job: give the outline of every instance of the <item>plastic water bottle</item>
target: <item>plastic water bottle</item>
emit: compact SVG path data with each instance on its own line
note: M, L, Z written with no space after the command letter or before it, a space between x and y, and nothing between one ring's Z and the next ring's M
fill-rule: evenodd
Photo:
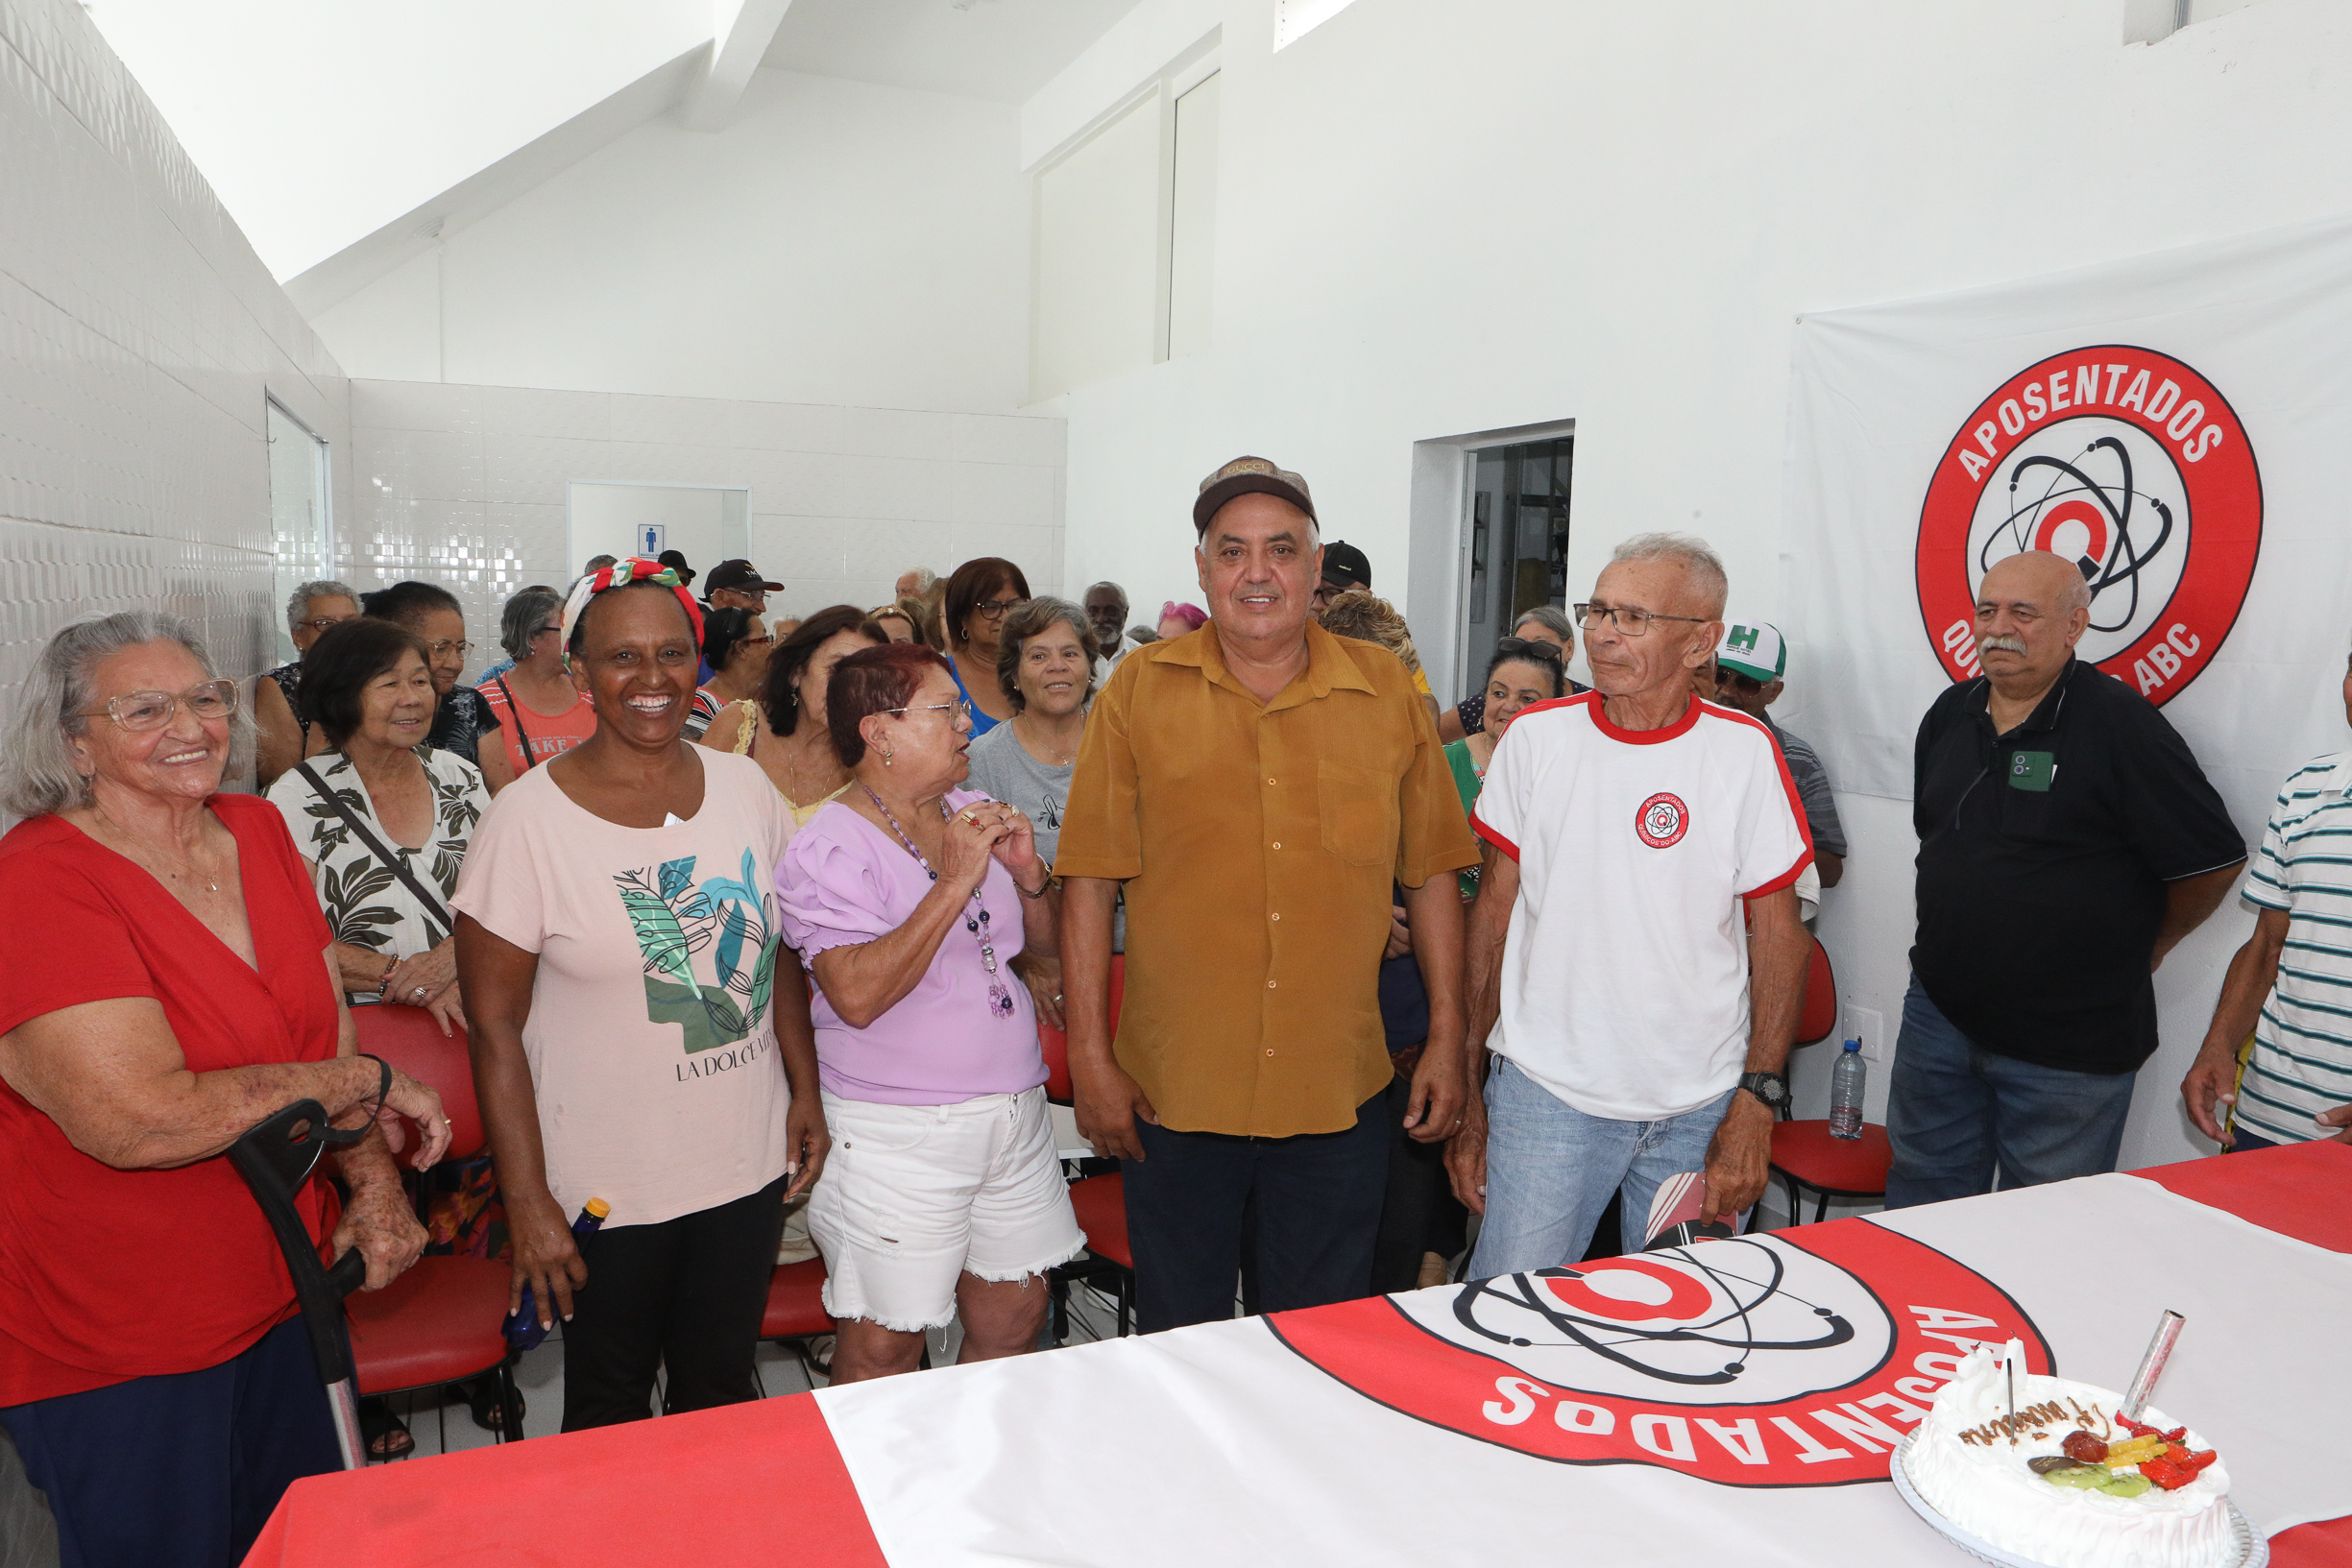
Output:
M1858 1140L1861 1135L1866 1071L1866 1064L1860 1053L1860 1040L1847 1039L1833 1071L1829 1126L1831 1136L1843 1140Z
M532 1286L527 1283L522 1288L519 1309L504 1320L503 1333L513 1350L519 1353L532 1349L545 1339L551 1328L539 1323ZM597 1230L610 1212L609 1204L601 1198L592 1198L587 1202L571 1228L576 1241L583 1242Z

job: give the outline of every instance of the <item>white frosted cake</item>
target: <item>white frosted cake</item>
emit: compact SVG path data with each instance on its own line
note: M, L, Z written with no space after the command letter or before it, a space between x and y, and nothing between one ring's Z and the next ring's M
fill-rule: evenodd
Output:
M1981 1346L1968 1354L1901 1459L1913 1490L1959 1530L2021 1558L2068 1568L2218 1568L2233 1559L2237 1546L2226 1504L2228 1474L2206 1441L2151 1406L2144 1410L2137 1434L2119 1415L2124 1399L2112 1390L2023 1370L2022 1347L2012 1339L2004 1352L2018 1365L2013 1403L2006 1365Z

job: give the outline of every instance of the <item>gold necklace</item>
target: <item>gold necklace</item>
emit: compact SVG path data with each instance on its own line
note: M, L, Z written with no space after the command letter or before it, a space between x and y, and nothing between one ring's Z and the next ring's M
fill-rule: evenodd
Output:
M1046 746L1041 739L1038 744L1044 747L1051 757L1052 764L1058 766L1073 766L1075 762L1075 756L1051 756L1056 748ZM1020 720L1030 716L1026 712L1014 718L1015 731L1017 736L1022 733L1019 729Z
M119 851L153 875L157 875L157 856L143 847L133 846ZM189 876L203 879L210 892L218 894L221 890L215 876L198 870L193 859L182 862ZM131 841L116 825L105 818L103 812L95 812L97 819L105 823L123 845L130 846ZM165 869L162 875L175 883L181 880L181 871Z

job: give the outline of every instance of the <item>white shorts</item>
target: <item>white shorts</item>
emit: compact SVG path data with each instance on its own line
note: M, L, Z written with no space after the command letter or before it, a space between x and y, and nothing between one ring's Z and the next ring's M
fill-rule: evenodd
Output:
M1016 1281L1074 1259L1084 1249L1054 1143L1043 1086L1016 1095L990 1095L946 1105L894 1105L822 1097L833 1146L809 1210L811 1232L826 1259L824 1306L836 1319L861 1318L902 1333L943 1326L955 1319L958 1278L966 1272L991 1282Z

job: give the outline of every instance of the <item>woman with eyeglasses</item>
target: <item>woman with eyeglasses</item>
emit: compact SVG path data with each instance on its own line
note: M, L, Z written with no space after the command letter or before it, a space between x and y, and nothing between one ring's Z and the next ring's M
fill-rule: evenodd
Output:
M488 765L482 769L494 794L515 778L584 742L594 734L597 720L593 701L572 681L564 662L561 633L562 596L547 587L524 588L507 600L501 615L501 644L513 661L511 667L488 679L476 689L487 704L499 737L500 777L493 779Z
M1013 715L1014 709L1003 690L996 674L1005 615L1031 597L1029 586L1019 567L1005 558L985 557L968 561L958 567L945 585L942 616L948 642L949 672L962 699L972 708L974 736L983 735Z
M1466 813L1473 807L1498 742L1518 714L1532 705L1585 689L1566 678L1560 645L1548 639L1513 637L1500 639L1489 664L1487 678L1476 699L1482 708L1483 726L1465 738L1447 743L1445 752ZM1466 901L1476 897L1480 868L1474 866L1458 873L1461 893Z
M426 740L434 748L449 751L479 768L494 795L516 776L502 745L482 746L482 740L501 728L499 717L477 688L459 685L473 644L467 640L462 608L453 594L438 585L407 579L360 597L365 615L394 621L419 636L424 643L438 704Z
M687 739L699 741L719 711L754 698L761 688L767 663L777 639L758 613L739 606L712 610L705 615L702 661L715 673L696 690L684 732Z
M827 688L828 724L856 785L796 834L776 875L786 935L812 975L819 1075L836 1151L811 1202L810 1227L827 1262L824 1305L839 1325L831 1379L837 1384L915 1370L928 1330L962 1317L961 1362L1014 1356L1033 1348L1048 1313L1047 1272L1084 1248L1061 1175L1044 1098L1045 1071L1031 997L1009 966L1021 953L1056 954L1055 901L1027 816L964 785L973 722L944 658L927 647L896 644L857 652L837 666Z
M254 743L236 691L176 617L136 611L77 623L52 638L24 683L0 765L0 808L23 819L0 843L0 900L20 914L0 955L0 1420L56 1522L63 1561L227 1567L239 1561L293 1480L340 1468L339 1446L277 1239L225 1152L249 1128L295 1100L315 1099L349 1142L303 1185L295 1204L323 1255L362 1252L370 1290L391 1284L424 1245L382 1128L420 1123L419 1169L448 1147L449 1126L435 1093L355 1049L327 925L282 817L267 801L219 790L224 772ZM339 1203L330 1178L338 1170L351 1194Z
M266 671L255 684L254 717L259 732L256 763L257 787L265 792L278 776L319 749L308 721L301 716L299 699L302 657L327 629L362 615L356 593L347 585L328 579L298 585L285 606L290 639L296 651L296 659Z
M1564 694L1579 694L1589 688L1564 675L1566 663L1576 653L1575 623L1568 615L1552 606L1540 605L1523 612L1510 634L1513 639L1549 643L1558 649L1565 682ZM1439 737L1449 744L1478 734L1485 721L1486 693L1483 687L1452 709L1440 713Z
M797 823L806 824L822 806L851 788L851 772L837 754L827 722L826 690L833 670L851 654L887 641L885 635L853 605L836 605L811 615L768 655L759 693L718 712L698 743L710 749L751 758L764 772Z

